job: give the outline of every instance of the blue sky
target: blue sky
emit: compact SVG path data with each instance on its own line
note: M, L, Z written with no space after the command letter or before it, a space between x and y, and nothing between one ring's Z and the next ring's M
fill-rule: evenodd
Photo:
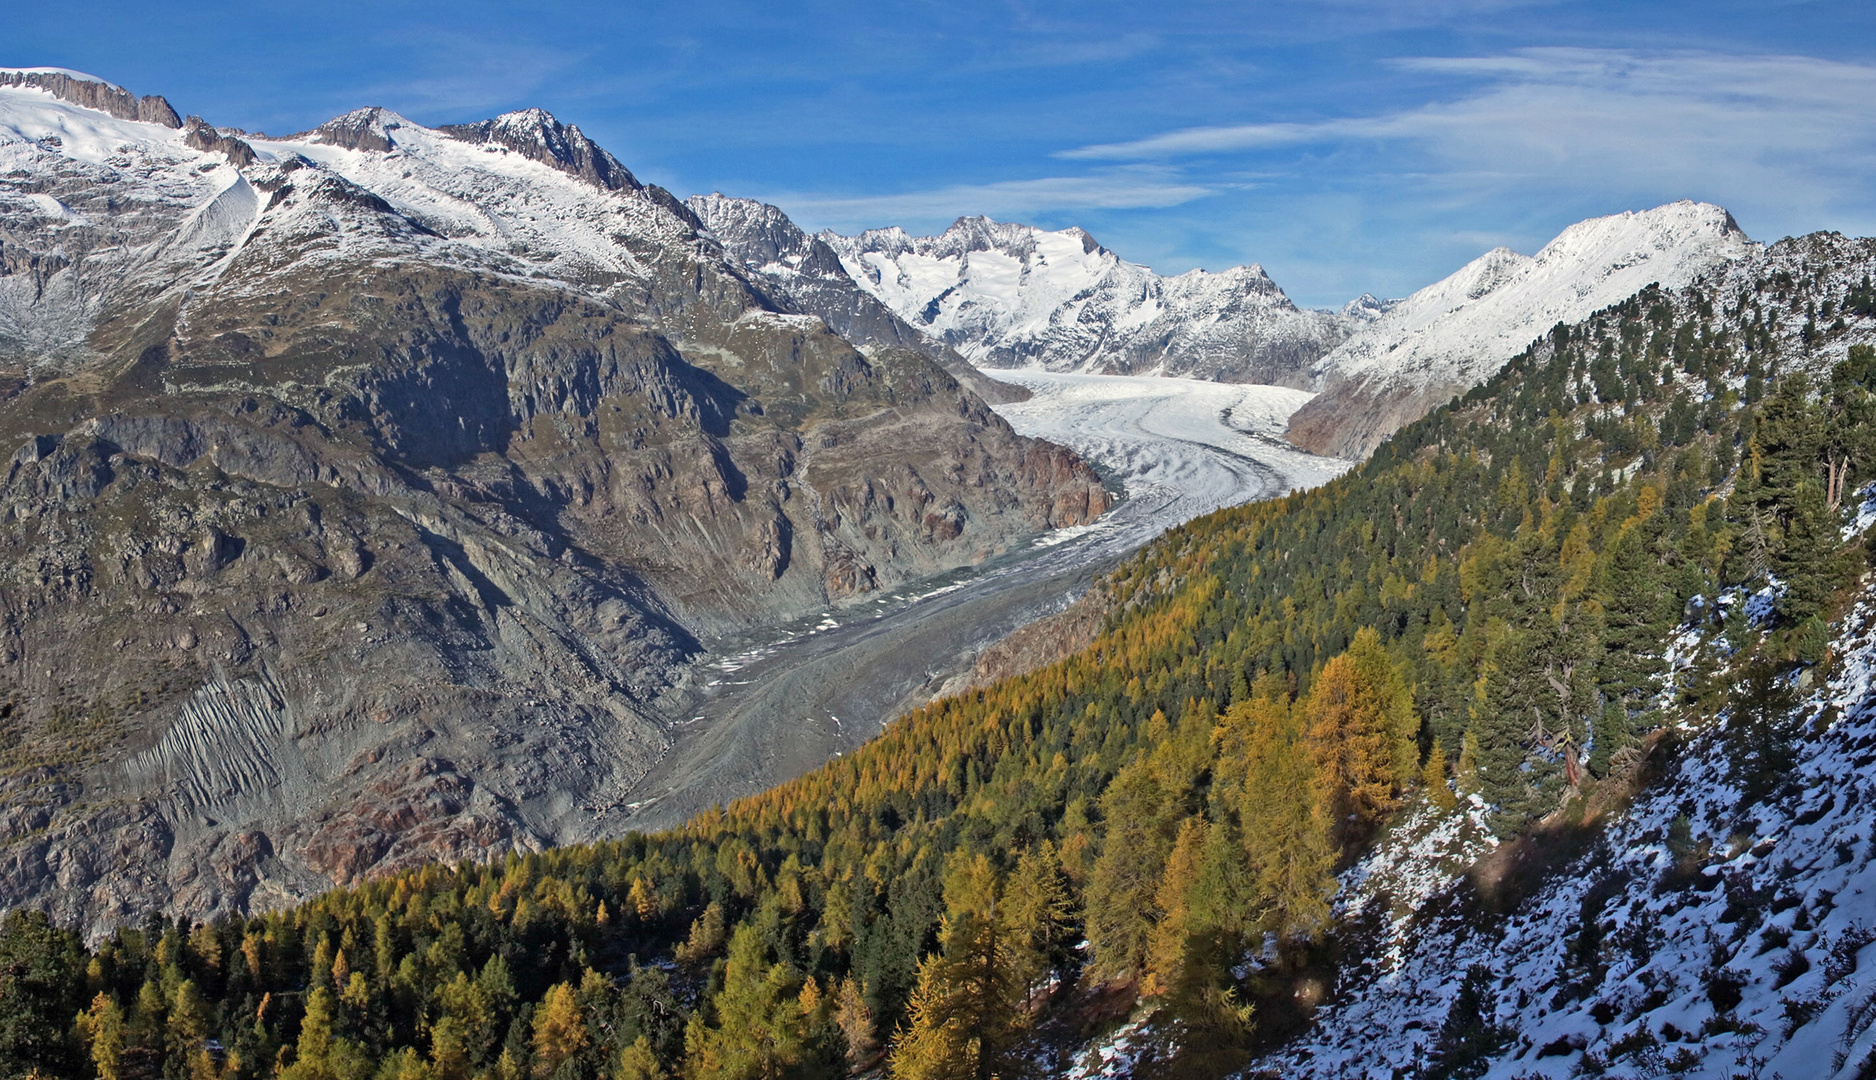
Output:
M1689 197L1727 205L1750 235L1767 240L1817 229L1876 234L1876 6L1863 2L1580 3L1455 0L943 2L877 0L651 3L244 3L93 0L82 19L44 3L9 12L0 64L78 67L222 124L276 132L299 130L360 105L381 104L435 125L537 104L580 126L641 176L682 194L714 190L769 199L811 229L891 225L933 232L965 212L1058 227L1080 224L1120 255L1169 273L1258 261L1302 304L1332 307L1362 292L1403 296L1500 243L1529 253L1573 220Z

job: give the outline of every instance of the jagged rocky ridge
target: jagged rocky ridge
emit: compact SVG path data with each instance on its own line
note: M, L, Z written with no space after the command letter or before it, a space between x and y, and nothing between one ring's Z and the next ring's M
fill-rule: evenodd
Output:
M1346 337L1358 320L1341 314L1298 309L1258 265L1238 267L1215 274L1197 270L1169 278L1122 260L1081 229L1052 231L967 216L936 237L911 237L899 228L869 230L851 238L827 232L820 235L853 280L913 326L954 347L975 365L999 368L1023 367L1125 374L1160 374L1312 388L1311 366Z
M747 275L683 204L632 174L574 128L534 109L452 129L429 129L380 109L361 110L286 140L221 129L72 73L15 72L0 89L0 444L15 447L0 483L0 753L0 894L97 927L163 907L192 916L287 900L385 866L491 856L596 835L594 808L618 799L670 742L658 705L714 635L799 614L993 553L1038 530L1090 521L1110 502L1094 474L1069 451L1017 435L919 349L854 346Z

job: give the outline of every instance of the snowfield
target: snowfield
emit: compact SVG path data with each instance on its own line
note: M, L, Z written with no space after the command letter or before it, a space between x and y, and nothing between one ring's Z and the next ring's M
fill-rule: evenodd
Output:
M1353 462L1311 455L1290 445L1280 437L1290 414L1313 397L1309 392L1274 386L1233 384L1172 377L1054 373L1027 370L985 372L996 379L1024 386L1034 395L1029 400L994 407L1020 433L1069 446L1123 485L1129 502L1152 504L1158 529L1170 528L1217 509L1319 485L1349 469ZM1126 502L1114 513L1127 515Z

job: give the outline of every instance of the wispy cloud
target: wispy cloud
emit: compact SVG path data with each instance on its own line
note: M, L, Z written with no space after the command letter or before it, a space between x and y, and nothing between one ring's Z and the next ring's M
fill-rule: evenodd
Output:
M1085 146L1058 154L1068 159L1149 162L1327 144L1405 144L1428 158L1418 164L1454 185L1592 180L1601 184L1680 185L1692 191L1724 187L1825 202L1865 191L1876 154L1876 67L1798 56L1744 56L1694 52L1648 54L1617 50L1531 49L1495 56L1398 60L1406 72L1447 76L1476 84L1454 99L1391 112L1306 123L1259 123L1186 128L1131 141Z
M846 196L819 194L775 194L764 197L811 226L843 229L886 224L928 222L975 213L999 217L1073 210L1162 208L1183 204L1214 193L1218 188L1190 182L1162 169L1121 169L1097 175L1061 176L946 187L900 193Z
M1105 160L1150 160L1255 149L1290 144L1325 141L1351 133L1356 126L1369 122L1340 120L1321 123L1264 123L1186 128L1127 142L1088 145L1059 152L1055 156L1066 159Z

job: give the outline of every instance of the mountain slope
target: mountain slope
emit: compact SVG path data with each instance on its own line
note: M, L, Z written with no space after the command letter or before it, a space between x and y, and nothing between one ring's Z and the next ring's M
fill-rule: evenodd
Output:
M1293 417L1288 437L1312 452L1343 457L1363 457L1397 428L1477 384L1555 324L1575 322L1654 283L1675 289L1718 267L1751 255L1756 249L1722 208L1684 201L1649 210L1587 220L1565 230L1532 257L1499 247L1450 276L1390 305L1359 332L1322 358L1312 370L1322 393Z
M671 742L659 704L715 636L850 601L873 589L979 560L1047 527L1085 523L1109 504L1096 475L1068 451L1018 435L923 354L893 347L861 353L813 316L791 312L755 287L683 205L547 114L532 109L453 129L429 129L382 110L362 110L286 140L126 117L128 95L83 77L24 75L0 89L0 445L16 447L0 481L0 678L8 771L0 799L8 902L42 898L68 919L110 924L164 905L191 914L282 902L387 865L493 855L603 834L598 808L618 800Z
M1237 267L1215 275L1198 270L1168 278L1120 259L1079 228L1055 232L978 217L960 219L939 236L914 238L897 228L867 231L855 237L820 234L855 281L911 325L960 351L970 362L986 367L1178 375L1309 388L1311 365L1348 335L1350 318L1296 308L1259 266Z

